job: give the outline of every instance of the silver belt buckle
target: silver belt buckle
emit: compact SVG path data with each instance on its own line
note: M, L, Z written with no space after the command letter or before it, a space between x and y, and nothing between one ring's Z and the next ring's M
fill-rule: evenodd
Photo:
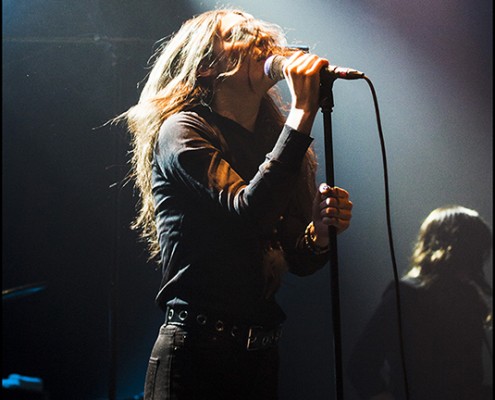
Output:
M248 350L255 350L260 348L261 347L261 343L259 343L259 341L258 334L261 329L262 331L262 326L251 326L248 332L248 336L246 348Z
M253 326L249 328L246 349L249 350L255 350L267 348L278 343L279 339L281 335L281 326L274 329L266 330L261 326Z

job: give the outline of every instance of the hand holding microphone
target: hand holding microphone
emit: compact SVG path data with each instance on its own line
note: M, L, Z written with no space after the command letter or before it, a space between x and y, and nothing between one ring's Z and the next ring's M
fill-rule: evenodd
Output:
M302 48L289 57L278 55L273 55L267 58L264 64L264 74L276 82L286 78L284 70L287 72L287 82L292 98L290 111L286 123L293 128L303 133L309 134L319 107L319 102L320 82L339 78L344 79L360 79L365 77L365 73L349 68L345 68L329 65L328 60L321 58L314 54L310 54Z
M287 119L286 124L302 133L309 134L319 107L320 77L320 72L329 65L328 60L307 52L297 51L288 58L275 56L270 63L267 59L268 65L272 66L270 70L275 72L278 80L281 77L285 78L291 97L291 107Z
M279 81L285 79L283 71L286 63L288 62L288 58L278 55L273 55L266 59L264 66L264 70L265 74L275 81ZM320 74L327 76L334 79L338 78L347 80L360 79L364 78L365 74L362 72L351 68L329 65L320 71Z

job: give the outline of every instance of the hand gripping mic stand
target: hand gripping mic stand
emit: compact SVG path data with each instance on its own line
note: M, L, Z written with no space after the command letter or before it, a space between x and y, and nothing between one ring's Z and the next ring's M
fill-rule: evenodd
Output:
M332 302L332 314L333 340L335 364L336 400L343 400L343 379L341 333L340 307L339 279L336 228L333 226L329 226L329 233L330 274L330 279ZM319 99L321 110L323 114L324 132L325 163L326 181L329 186L334 187L335 185L333 158L332 130L331 115L334 106L332 88L336 78L328 74L320 74L320 95Z

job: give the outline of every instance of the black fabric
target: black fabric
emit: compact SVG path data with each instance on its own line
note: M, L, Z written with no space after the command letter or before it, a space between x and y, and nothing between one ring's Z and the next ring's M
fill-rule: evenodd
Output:
M149 362L145 381L144 400L278 400L278 371L279 359L277 347L254 351L248 351L227 335L215 335L209 338L199 337L192 333L185 327L170 325L163 325L155 342Z
M482 347L484 334L483 319L486 309L476 289L470 285L448 278L437 281L427 288L418 287L413 281L400 281L400 291L405 357L410 400L475 400L484 399L482 383L483 377ZM398 400L405 399L404 390L404 381L399 347L395 288L391 284L385 292L379 305L354 348L347 370L352 383L363 399L368 399L372 396L385 390L392 391Z
M160 243L163 280L156 300L161 307L185 304L254 324L270 324L282 322L286 317L273 296L266 298L262 262L267 244L280 242L292 270L299 275L309 274L322 267L327 261L327 256L314 256L300 245L300 239L309 219L294 204L293 200L304 156L311 143L311 138L285 126L280 134L274 135L260 124L255 132L250 132L235 122L203 107L179 113L169 118L162 126L156 147L152 178Z

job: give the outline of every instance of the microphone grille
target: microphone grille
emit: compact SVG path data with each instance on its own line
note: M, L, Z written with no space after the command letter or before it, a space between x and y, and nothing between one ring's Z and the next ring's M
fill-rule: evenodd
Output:
M264 68L264 73L274 81L279 81L285 79L283 72L283 68L286 61L285 57L278 55L272 55L265 61Z

